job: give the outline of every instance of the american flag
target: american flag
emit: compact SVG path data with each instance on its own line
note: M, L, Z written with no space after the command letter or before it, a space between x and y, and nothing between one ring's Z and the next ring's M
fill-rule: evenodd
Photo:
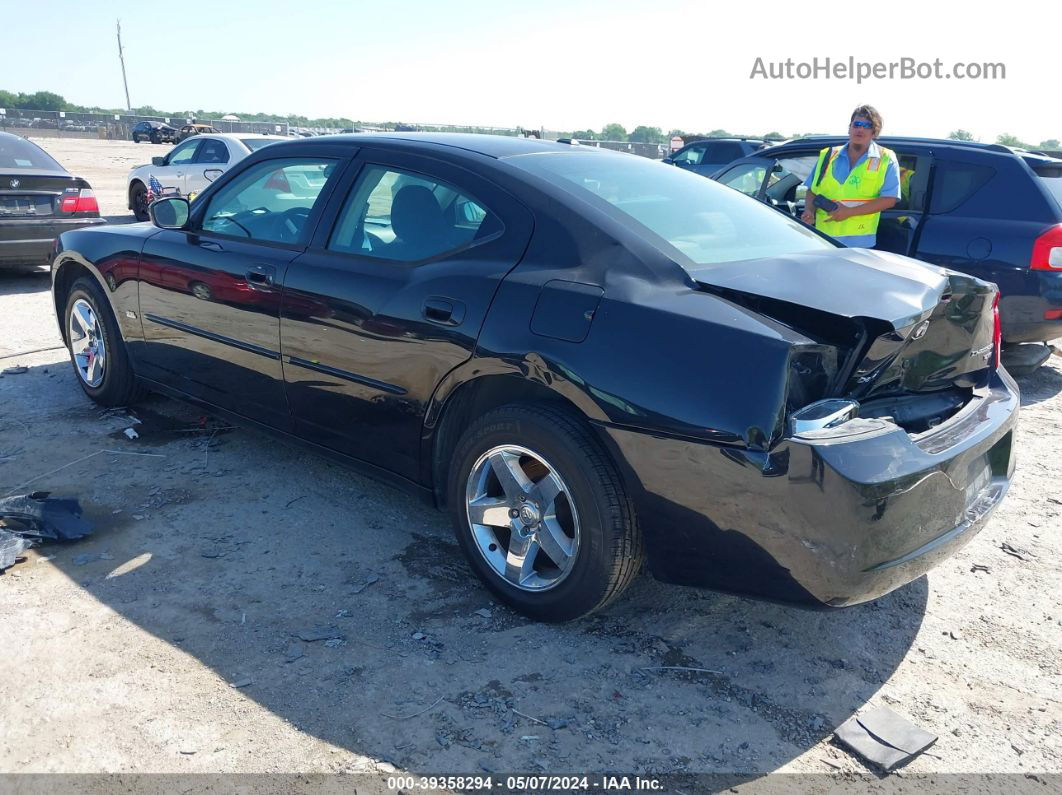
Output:
M153 175L149 175L147 195L146 199L149 204L157 198L161 198L163 191L163 187L157 178Z

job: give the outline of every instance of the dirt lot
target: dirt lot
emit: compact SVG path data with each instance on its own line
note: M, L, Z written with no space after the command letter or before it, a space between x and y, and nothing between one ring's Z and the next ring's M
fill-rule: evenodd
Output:
M460 558L446 519L411 498L254 432L234 430L174 401L154 397L136 409L138 440L121 433L131 422L123 412L104 413L82 395L60 343L44 276L0 276L0 366L26 365L28 373L0 377L0 494L40 489L79 497L99 529L89 541L38 549L0 578L0 772L385 771L395 768L420 774L466 771L678 771L864 773L866 768L831 742L833 728L868 705L885 704L940 737L936 745L906 768L903 775L935 772L1062 773L1062 520L1062 358L1023 381L1017 482L984 533L930 575L872 604L824 614L657 583L644 576L607 614L563 626L534 625L491 602ZM96 188L105 214L125 221L124 178L128 168L169 147L51 138L42 145ZM1020 559L1000 549L1003 541L1025 552ZM644 670L680 665L710 671Z

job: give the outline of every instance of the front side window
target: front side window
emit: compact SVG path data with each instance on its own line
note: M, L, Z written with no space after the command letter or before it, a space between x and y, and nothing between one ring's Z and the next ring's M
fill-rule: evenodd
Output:
M170 154L167 161L167 165L178 165L192 162L195 155L196 150L199 145L199 141L190 141L176 147Z
M404 262L420 261L448 253L494 236L502 227L500 220L481 204L459 189L432 177L380 166L368 166L352 189L329 243L330 250Z
M765 165L754 163L745 163L734 167L718 178L719 182L750 196L756 195L763 181L766 171Z
M263 161L256 164L221 188L212 198L203 218L202 230L228 236L293 245L304 244L310 232L308 220L315 204L336 169L337 161L323 158L286 158Z
M686 170L666 167L649 159L600 152L544 153L506 157L507 162L548 180L574 196L625 223L636 222L647 239L678 262L706 265L833 249L837 246L789 217L727 187Z
M696 165L700 164L705 150L703 146L692 146L674 156L673 161L677 163L683 163L691 165Z

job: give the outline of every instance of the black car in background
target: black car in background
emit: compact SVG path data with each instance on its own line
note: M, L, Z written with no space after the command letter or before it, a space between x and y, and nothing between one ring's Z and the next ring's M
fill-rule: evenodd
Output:
M881 217L876 248L944 266L994 283L999 287L1004 363L1012 373L1023 374L1038 368L1051 353L1045 342L1062 337L1062 160L998 145L934 139L882 137L880 143L896 152L900 162L902 199ZM722 169L713 178L799 218L804 208L804 182L823 147L844 145L846 138L817 136L788 142L756 153Z
M763 140L742 138L711 138L690 143L663 159L663 162L709 177L722 166L760 150L766 146Z
M103 223L94 193L86 180L70 175L61 165L34 143L13 134L0 131L0 270L47 265L55 238L64 231Z
M835 607L872 599L921 575L976 534L1010 485L1018 397L1014 382L997 364L996 289L977 279L891 254L842 247L796 221L708 179L645 158L537 140L484 135L393 133L282 141L255 151L213 182L194 202L167 197L150 206L154 222L63 234L53 264L54 305L81 389L103 405L128 405L149 388L323 451L449 509L460 545L475 572L504 602L538 619L567 620L603 607L619 595L646 563L657 578Z
M132 142L139 143L145 141L149 141L154 144L177 142L178 132L174 127L162 122L152 121L141 121L132 127L131 136Z

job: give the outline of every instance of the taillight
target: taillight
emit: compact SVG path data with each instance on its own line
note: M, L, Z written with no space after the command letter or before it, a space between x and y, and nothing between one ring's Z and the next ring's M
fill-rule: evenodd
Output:
M60 208L60 212L69 214L80 213L99 213L98 203L93 191L90 189L81 189L78 191L73 191L62 197Z
M1036 239L1030 263L1030 269L1043 271L1062 270L1062 223L1050 228Z
M1002 342L1001 331L1001 326L999 308L999 293L997 292L994 297L992 309L994 329L993 330L993 344L994 348L993 361L994 370L1000 367Z

